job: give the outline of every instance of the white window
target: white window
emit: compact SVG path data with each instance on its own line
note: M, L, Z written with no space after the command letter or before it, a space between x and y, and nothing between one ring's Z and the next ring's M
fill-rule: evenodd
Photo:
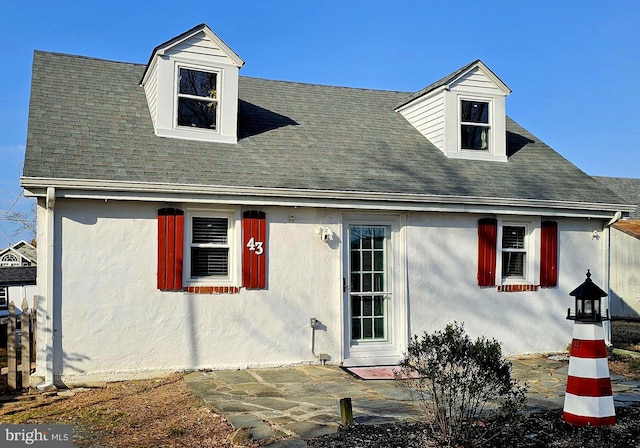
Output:
M491 146L491 132L490 109L491 103L487 101L479 101L462 99L460 102L460 150L490 151Z
M237 271L239 260L239 251L238 244L240 244L238 220L234 212L228 211L188 210L185 233L184 274L188 284L211 284L227 286L235 285L239 277Z
M513 222L503 221L499 227L498 242L497 272L501 273L502 283L526 283L533 282L534 274L535 250L535 230L537 226L534 222Z
M8 308L8 288L4 286L0 286L0 308L4 308L4 309Z
M17 256L13 254L9 253L3 256L0 260L0 266L3 267L16 266L20 266L20 263Z
M502 278L516 278L521 279L525 278L525 269L527 258L526 238L527 232L526 226L514 225L505 225L502 230Z
M220 78L219 73L215 71L207 71L178 66L178 73L177 104L176 122L177 126L213 130L217 130L219 121L219 106L218 108L219 97L218 93L220 90L218 85Z

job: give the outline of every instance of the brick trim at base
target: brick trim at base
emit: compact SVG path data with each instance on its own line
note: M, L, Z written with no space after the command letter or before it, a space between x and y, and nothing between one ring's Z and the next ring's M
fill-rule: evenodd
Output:
M240 287L230 286L219 287L217 286L188 286L183 290L190 293L201 294L234 294L239 293Z
M501 285L497 287L497 291L502 292L517 292L538 291L538 285L518 284L510 284L508 285Z

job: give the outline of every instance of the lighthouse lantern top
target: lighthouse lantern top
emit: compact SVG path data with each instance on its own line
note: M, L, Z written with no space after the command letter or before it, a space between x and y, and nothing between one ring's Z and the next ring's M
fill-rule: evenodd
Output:
M591 280L591 272L587 269L586 280L568 295L575 296L575 315L571 317L569 309L567 318L572 320L590 322L598 322L604 320L608 320L608 310L606 317L602 318L601 307L601 298L606 297L608 294L604 291Z

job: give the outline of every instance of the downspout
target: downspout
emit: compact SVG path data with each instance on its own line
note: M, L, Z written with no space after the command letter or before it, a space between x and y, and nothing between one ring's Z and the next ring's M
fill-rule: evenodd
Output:
M38 390L43 391L48 389L54 386L54 373L53 369L54 359L54 286L54 240L55 236L54 227L55 187L47 187L46 198L46 261L45 266L46 272L45 301L44 317L45 353L45 382L37 386Z
M614 215L610 221L603 226L603 231L605 232L604 251L604 255L603 259L604 267L603 271L606 276L606 280L605 284L608 295L605 299L606 301L606 306L607 314L610 315L611 293L610 279L611 275L611 226L621 219L622 213L618 210ZM611 321L609 320L604 322L604 333L605 343L608 347L612 345L611 338Z

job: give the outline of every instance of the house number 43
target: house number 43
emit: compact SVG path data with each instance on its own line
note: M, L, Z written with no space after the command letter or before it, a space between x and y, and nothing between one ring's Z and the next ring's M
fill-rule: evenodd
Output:
M254 251L256 255L262 255L264 251L263 245L263 241L256 241L254 237L251 237L248 242L246 246L248 247L250 251Z

